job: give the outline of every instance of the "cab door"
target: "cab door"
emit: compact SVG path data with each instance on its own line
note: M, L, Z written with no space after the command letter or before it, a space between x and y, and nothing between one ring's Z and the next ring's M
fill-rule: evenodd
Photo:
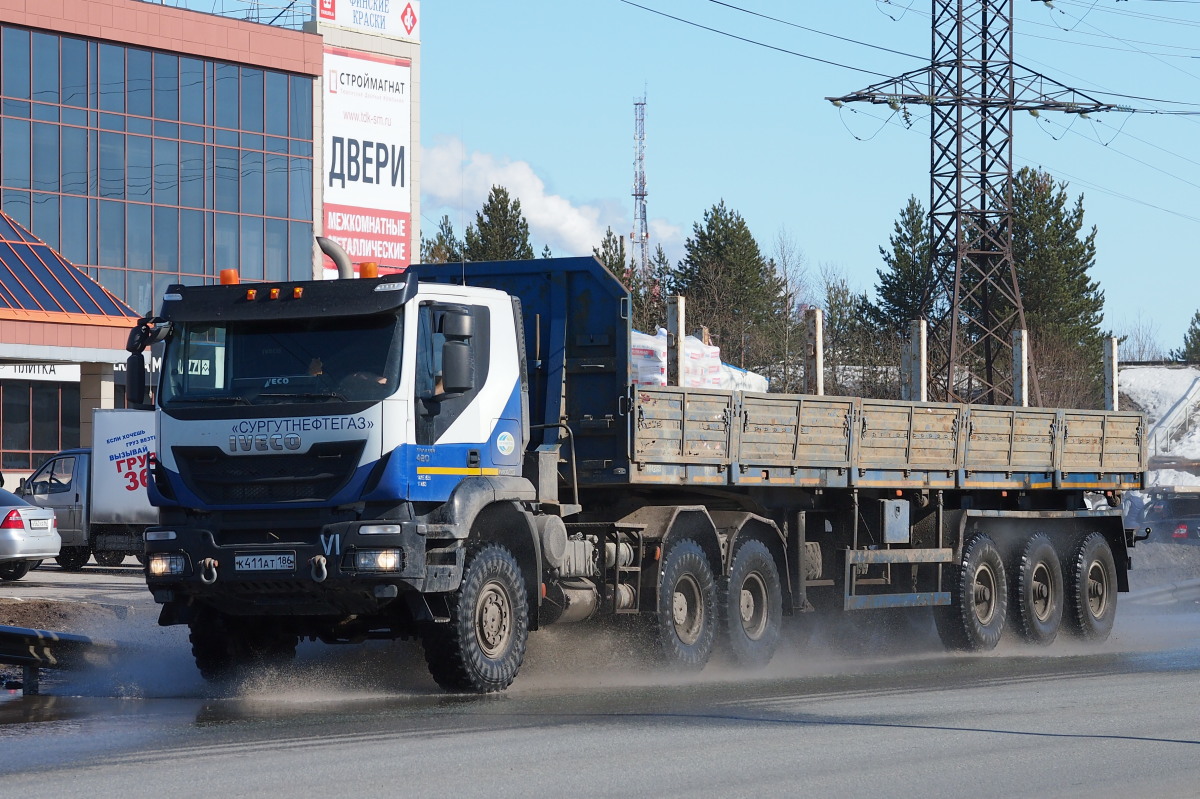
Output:
M46 463L26 481L21 493L31 504L54 509L59 531L63 546L86 546L88 542L84 526L83 506L86 468L86 457L74 454L54 457Z

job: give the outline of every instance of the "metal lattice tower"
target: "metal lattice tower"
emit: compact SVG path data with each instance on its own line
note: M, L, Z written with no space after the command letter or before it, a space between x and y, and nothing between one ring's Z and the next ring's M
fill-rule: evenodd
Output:
M1013 63L1013 0L933 0L931 65L830 101L838 104L857 101L886 104L897 110L906 105L928 105L931 111L930 230L935 272L945 293L944 309L931 311L930 339L935 348L929 376L935 381L934 393L949 401L979 401L1006 405L1014 399L1011 332L1026 327L1012 250L1012 126L1014 110L1080 113L1114 108Z
M646 96L634 100L635 120L634 149L634 178L632 195L634 200L634 228L630 236L631 245L634 250L633 259L639 274L644 280L649 275L649 240L646 199L647 195L645 171L645 114Z

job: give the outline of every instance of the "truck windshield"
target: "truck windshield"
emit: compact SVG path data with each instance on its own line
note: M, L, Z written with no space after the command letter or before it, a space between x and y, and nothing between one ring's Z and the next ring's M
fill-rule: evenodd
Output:
M324 319L234 321L222 323L188 323L178 327L168 343L164 356L160 403L165 407L181 407L197 403L230 404L320 403L379 400L395 392L400 371L401 320L396 315Z

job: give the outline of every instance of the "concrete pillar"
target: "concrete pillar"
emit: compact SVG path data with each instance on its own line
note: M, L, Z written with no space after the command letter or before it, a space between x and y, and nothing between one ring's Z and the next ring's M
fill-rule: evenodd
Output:
M672 295L667 297L666 302L668 341L667 385L674 386L681 386L684 372L684 358L683 339L686 334L686 302L683 296Z
M901 398L907 401L926 402L928 397L927 322L923 320L911 320L909 327L909 338L902 352L902 371Z
M823 354L823 309L813 307L805 311L806 329L805 358L804 393L818 395L824 395L823 379L824 375Z
M1028 407L1028 388L1029 384L1028 361L1028 332L1023 329L1013 329L1012 334L1013 405L1017 407Z
M80 446L91 446L93 441L92 410L98 408L110 409L114 407L115 398L114 383L114 372L112 364L84 363L80 365Z
M1103 362L1105 386L1105 410L1119 411L1118 379L1118 348L1119 340L1113 336L1105 340L1103 352Z

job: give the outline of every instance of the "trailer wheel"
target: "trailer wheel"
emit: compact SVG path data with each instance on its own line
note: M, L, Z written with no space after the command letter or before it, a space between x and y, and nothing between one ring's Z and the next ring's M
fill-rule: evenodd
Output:
M694 540L684 539L671 544L664 552L660 574L659 597L655 624L661 657L669 665L688 670L699 671L705 666L711 655L714 644L717 624L717 608L715 580L708 560L700 546Z
M1063 581L1060 560L1050 538L1041 532L1030 537L1013 568L1014 576L1010 601L1013 619L1017 631L1024 640L1034 644L1047 645L1053 642L1060 628L1063 614Z
M779 642L782 616L782 590L777 567L767 547L759 540L748 540L737 547L732 561L725 598L725 623L727 639L734 658L741 665L752 668L761 668L769 663Z
M951 605L939 608L936 617L938 633L947 648L970 651L985 651L994 648L998 643L1004 630L1008 592L1003 560L993 539L985 534L979 534L968 540L964 547L961 566L951 586Z
M70 572L77 572L82 570L89 560L91 553L88 547L84 546L80 547L62 547L59 554L55 559L58 565L64 570Z
M528 600L519 565L508 548L491 543L469 554L461 586L449 599L450 622L427 625L423 638L426 661L434 680L445 690L484 693L503 690L513 681L523 661L528 637Z
M1086 536L1074 549L1064 568L1066 587L1066 606L1065 621L1072 633L1089 640L1102 641L1108 637L1114 624L1117 604L1117 585L1115 563L1110 546L1102 533L1095 532Z
M105 551L101 552L99 551L92 554L98 565L110 568L120 566L124 561L126 556L124 552Z
M241 676L248 667L280 665L294 658L298 639L296 635L280 631L268 621L259 622L228 617L212 611L203 611L189 625L189 638L195 663L203 678L210 682L226 681Z
M10 561L12 562L0 563L0 580L7 581L16 581L24 578L34 566L34 562L26 561Z

